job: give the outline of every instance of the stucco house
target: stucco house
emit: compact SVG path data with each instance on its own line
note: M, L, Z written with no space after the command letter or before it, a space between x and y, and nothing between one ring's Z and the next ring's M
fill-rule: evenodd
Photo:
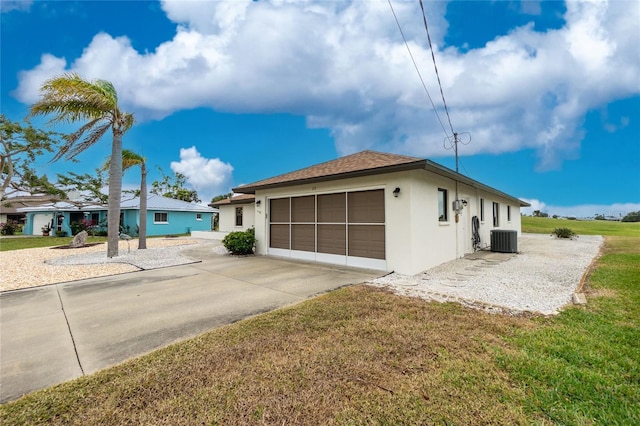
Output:
M255 196L252 194L234 194L230 197L210 204L208 205L219 210L219 214L218 231L226 233L237 231L245 231L250 228L255 226Z
M257 240L256 254L271 255L410 274L414 274L474 251L474 241L482 247L489 246L491 230L509 230L521 233L520 208L528 206L525 202L426 159L371 151L364 151L337 159L234 188L235 193L246 194L246 204L229 200L230 212L241 205L243 214L253 205L253 215L242 216L242 228L254 226ZM225 210L221 210L220 224L226 223Z
M147 200L147 236L158 236L188 233L192 231L211 231L213 214L217 213L217 209L149 193ZM23 234L42 235L41 227L48 225L52 228L51 235L55 235L55 231L62 231L68 235L72 235L73 228L72 224L83 221L90 221L92 225L106 230L106 220L108 207L103 205L85 205L80 207L68 202L54 202L46 205L17 209L27 214L26 224L23 230ZM138 232L140 215L139 198L123 199L121 206L121 216L120 221L125 233L135 236Z

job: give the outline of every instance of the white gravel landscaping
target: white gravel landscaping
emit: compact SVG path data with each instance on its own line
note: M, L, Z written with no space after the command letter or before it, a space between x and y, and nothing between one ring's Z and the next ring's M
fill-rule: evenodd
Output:
M104 276L190 263L198 261L181 254L182 250L192 247L196 244L217 246L220 242L187 238L147 238L147 250L137 250L138 243L137 239L119 242L119 256L110 259L106 257L106 243L74 249L36 248L1 252L2 269L0 279L0 291L12 290L70 281Z
M591 262L597 257L604 239L600 236L582 236L572 239L558 239L552 236L537 234L524 234L518 238L518 254L482 252L443 264L417 275L409 276L393 273L369 282L370 285L388 288L396 294L444 302L451 301L492 312L512 313L533 312L549 315L558 313L561 308L572 301L572 297Z

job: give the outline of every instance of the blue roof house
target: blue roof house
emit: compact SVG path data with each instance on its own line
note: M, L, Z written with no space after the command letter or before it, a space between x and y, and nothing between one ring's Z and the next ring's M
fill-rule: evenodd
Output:
M84 205L80 207L72 203L61 201L39 206L20 208L19 212L25 212L27 216L23 234L39 235L43 233L44 229L49 228L52 236L59 234L71 235L77 232L80 228L79 224L88 225L99 231L106 231L107 205ZM158 236L190 233L192 231L211 231L213 215L217 213L217 209L206 206L174 199L153 194L149 194L147 200L147 236ZM121 214L120 221L122 232L136 237L138 233L140 220L139 197L129 199L123 199L121 206Z

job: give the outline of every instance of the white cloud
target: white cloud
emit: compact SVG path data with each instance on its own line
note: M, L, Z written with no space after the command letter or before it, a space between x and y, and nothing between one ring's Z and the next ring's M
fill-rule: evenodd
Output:
M193 147L180 149L180 162L171 162L170 167L174 172L183 174L186 178L188 184L197 191L200 199L205 203L209 202L212 197L216 195L229 192L229 188L231 185L233 168L231 164L222 162L219 158L209 159L202 156L198 151L194 145Z
M557 206L549 205L537 199L527 199L521 198L532 206L520 209L523 214L530 215L536 210L547 213L551 216L556 215L562 217L593 218L596 215L603 215L607 217L621 218L631 212L640 211L640 203L617 203L608 205L598 204L590 204L571 206Z
M13 10L26 11L30 10L32 3L33 5L33 0L2 0L0 3L0 12L5 13L3 12L8 12Z
M308 126L330 128L341 155L368 148L425 156L444 155L443 132L420 83L386 2L300 2L291 0L219 2L190 2L164 0L161 6L177 27L175 36L150 52L137 52L127 38L98 33L80 57L70 64L47 54L36 68L21 73L17 97L27 104L36 100L42 80L65 71L75 71L88 78L108 78L117 88L124 107L135 112L138 119L159 118L178 110L206 106L222 111L270 113L282 112L307 116ZM513 152L527 147L537 150L540 170L558 167L563 159L577 157L583 135L581 127L586 114L615 100L639 95L640 68L637 23L640 19L640 2L568 1L564 28L537 33L532 24L517 28L468 53L452 47L437 52L438 66L455 130L472 133L472 143L464 148L463 154ZM434 102L439 105L439 94L418 6L412 2L392 2ZM426 2L434 46L441 46L448 27L445 17L446 2ZM440 108L441 118L448 130L447 120Z

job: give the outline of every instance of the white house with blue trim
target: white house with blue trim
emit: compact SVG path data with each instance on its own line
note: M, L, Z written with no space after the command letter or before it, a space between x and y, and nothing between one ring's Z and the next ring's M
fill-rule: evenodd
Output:
M153 194L149 194L147 200L147 236L157 236L183 234L195 231L211 231L213 215L217 213L219 209ZM62 232L71 235L77 228L76 223L89 222L97 229L106 231L106 222L108 207L104 205L84 205L80 207L68 202L61 201L40 206L20 208L16 210L27 214L26 223L22 233L29 235L41 235L43 227L49 226L52 236ZM122 200L120 222L123 232L133 236L138 234L140 219L140 198L136 198Z

